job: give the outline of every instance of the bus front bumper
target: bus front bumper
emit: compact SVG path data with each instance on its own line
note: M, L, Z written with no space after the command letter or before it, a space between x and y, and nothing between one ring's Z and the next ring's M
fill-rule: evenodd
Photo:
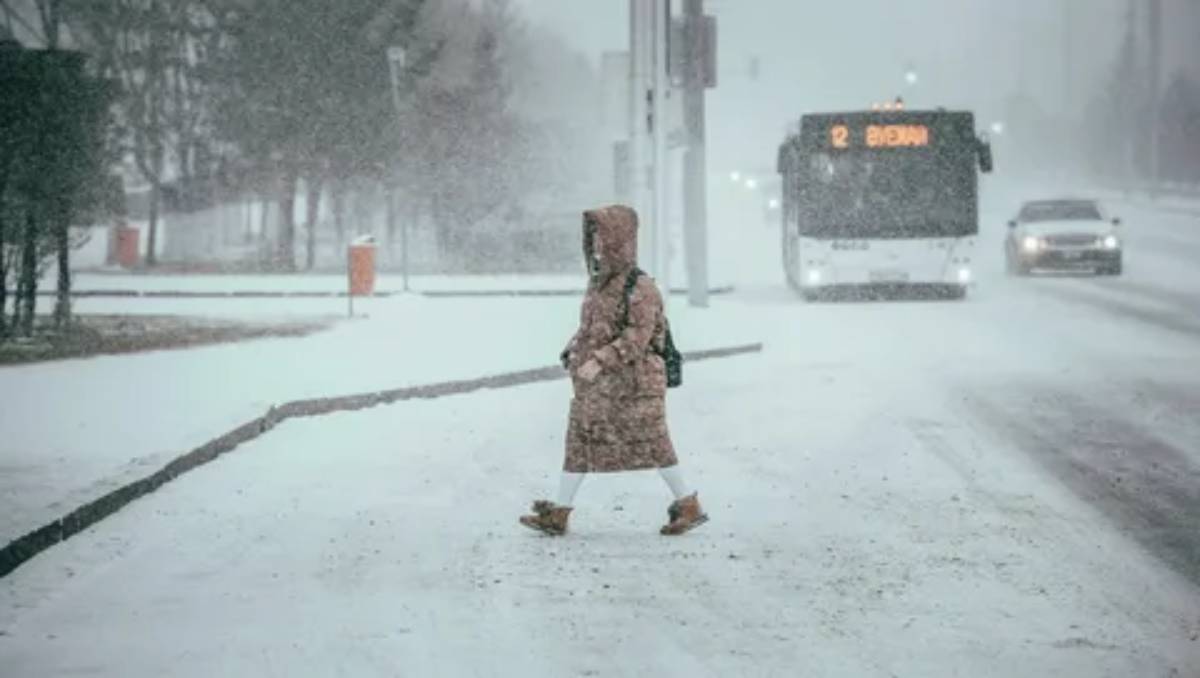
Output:
M908 286L950 286L967 287L974 283L974 272L967 263L949 267L938 276L918 276L902 270L875 270L853 273L838 271L830 267L810 267L805 271L801 284L802 288L817 290L830 287L883 286L901 287Z

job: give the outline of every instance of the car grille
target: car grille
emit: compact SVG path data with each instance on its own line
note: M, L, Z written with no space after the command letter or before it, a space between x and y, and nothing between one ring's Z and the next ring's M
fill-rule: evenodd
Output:
M1052 247L1080 247L1094 245L1097 241L1097 236L1090 234L1061 234L1047 236L1045 240L1047 244Z

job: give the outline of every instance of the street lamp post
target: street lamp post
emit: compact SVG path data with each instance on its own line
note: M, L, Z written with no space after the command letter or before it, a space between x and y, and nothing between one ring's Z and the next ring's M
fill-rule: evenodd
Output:
M387 54L394 105L396 109L397 119L401 130L403 125L403 112L400 94L400 76L406 65L407 53L405 48L394 46L388 48ZM409 292L409 268L408 219L401 218L402 273L403 287L404 292ZM394 192L388 200L393 201L388 207L394 213Z

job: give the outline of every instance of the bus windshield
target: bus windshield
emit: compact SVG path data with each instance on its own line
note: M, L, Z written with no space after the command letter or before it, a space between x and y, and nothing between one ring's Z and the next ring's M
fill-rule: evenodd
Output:
M977 229L973 156L950 148L915 150L884 149L847 152L817 152L810 155L807 168L801 168L801 209L800 220L801 232L816 237L879 238L949 237L974 234Z

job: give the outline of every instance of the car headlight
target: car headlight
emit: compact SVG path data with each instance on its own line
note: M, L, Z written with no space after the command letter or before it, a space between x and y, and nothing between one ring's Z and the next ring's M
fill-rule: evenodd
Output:
M957 275L958 279L961 284L968 284L971 280L972 275L970 269L966 267L961 267L958 271Z
M1037 251L1041 248L1042 244L1041 240L1034 236L1026 236L1022 242L1023 249L1028 252L1033 252Z
M1102 239L1101 243L1104 248L1112 250L1119 248L1120 242L1116 235L1110 234Z
M809 284L815 285L820 283L822 278L820 270L812 269L808 271L807 278Z

